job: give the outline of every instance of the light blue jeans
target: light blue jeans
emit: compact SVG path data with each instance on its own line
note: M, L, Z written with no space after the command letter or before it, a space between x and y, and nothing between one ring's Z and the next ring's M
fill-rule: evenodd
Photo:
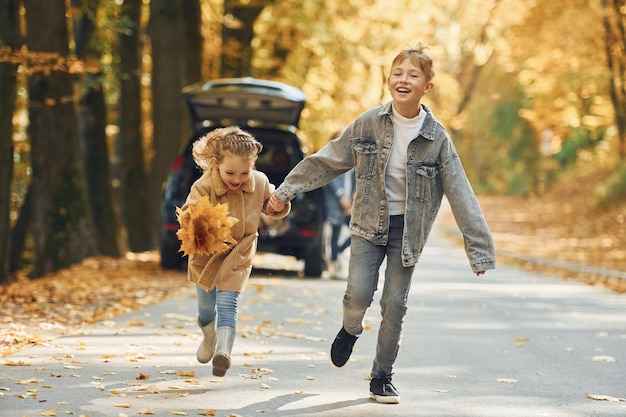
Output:
M374 294L378 287L379 269L386 256L387 261L383 290L380 302L382 319L379 330L375 357L371 373L372 377L390 376L398 353L404 319L407 309L407 302L414 266L406 267L402 265L401 255L404 220L404 216L390 216L389 238L386 245L376 245L358 236L352 236L347 287L343 301L343 325L347 332L353 335L360 335L364 329L363 319L374 298Z
M199 287L196 287L197 293L198 314L200 326L204 327L217 318L217 327L227 326L237 329L238 301L239 292L227 291L219 291L215 288L208 292Z

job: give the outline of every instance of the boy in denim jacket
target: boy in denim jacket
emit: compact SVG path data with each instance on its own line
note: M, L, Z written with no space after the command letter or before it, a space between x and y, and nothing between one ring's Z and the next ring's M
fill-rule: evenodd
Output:
M422 97L433 90L433 59L426 51L426 47L420 43L415 48L401 51L394 59L387 82L392 98L390 102L369 109L355 119L340 137L331 141L319 151L300 162L271 197L269 203L278 212L298 194L321 187L340 174L354 168L357 181L350 224L352 238L347 286L343 300L343 326L331 346L330 358L332 367L341 368L347 364L355 342L364 329L363 318L372 301L377 288L379 267L386 257L387 261L381 304L382 319L378 334L376 353L371 372L370 398L383 403L399 403L399 394L391 382L393 364L397 357L412 275L440 207L444 194L448 200L457 224L464 238L466 253L474 274L480 275L495 267L495 246L486 221L449 135L427 107L420 103Z

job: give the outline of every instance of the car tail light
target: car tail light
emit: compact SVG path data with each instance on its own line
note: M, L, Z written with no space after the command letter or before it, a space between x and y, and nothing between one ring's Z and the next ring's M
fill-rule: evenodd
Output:
M178 223L165 223L162 225L162 229L165 231L176 231L180 228L179 227Z
M176 172L180 171L183 167L184 163L184 160L183 156L179 156L175 158L171 165L171 171Z
M316 231L312 229L304 229L300 230L300 235L303 237L309 238L313 238L317 236L317 231Z

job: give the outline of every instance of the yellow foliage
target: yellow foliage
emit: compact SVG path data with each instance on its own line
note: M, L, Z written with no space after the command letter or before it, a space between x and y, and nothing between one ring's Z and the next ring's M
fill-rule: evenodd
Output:
M196 206L189 205L185 210L176 207L177 218L181 228L177 231L177 236L181 242L181 246L180 251L186 255L195 254L205 254L210 255L219 252L223 252L229 249L231 244L236 243L231 234L231 228L239 220L228 215L228 204L219 203L215 205L212 204L207 196L201 196Z

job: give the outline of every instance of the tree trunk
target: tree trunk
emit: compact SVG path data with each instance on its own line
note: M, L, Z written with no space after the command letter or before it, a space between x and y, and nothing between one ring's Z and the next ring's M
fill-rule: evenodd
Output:
M120 34L120 83L121 87L120 96L120 129L117 146L119 161L119 174L121 181L122 215L127 232L127 239L130 250L136 252L149 250L154 248L153 235L155 212L152 206L148 204L149 196L148 179L144 154L142 127L141 94L141 44L140 19L142 7L141 0L125 1L122 7L122 13L133 25L132 31Z
M32 276L37 277L72 265L95 253L92 226L86 197L84 172L80 156L81 146L78 136L76 114L74 106L72 81L67 69L67 59L69 55L69 42L65 0L25 0L27 32L26 44L30 53L49 53L58 56L48 67L30 68L28 84L30 125L28 130L32 151L33 220L32 228L35 254Z
M610 95L615 114L615 122L618 132L618 149L620 160L626 160L626 57L626 30L624 26L623 10L626 5L624 0L603 0L602 2L605 12L603 23L605 30L605 43L608 67L611 74L610 85Z
M181 81L181 86L185 86L194 83L202 81L202 71L203 47L204 39L201 32L202 27L201 10L200 0L189 0L181 3L183 19L185 23L182 25L183 29L183 41L181 45L183 70ZM189 137L194 128L191 124L191 119L186 113L182 119L182 127L183 139Z
M0 58L0 284L7 281L9 273L10 231L10 210L11 184L13 168L13 127L12 120L15 106L16 90L16 80L17 64L8 61L4 63ZM7 46L13 51L19 49L20 40L19 27L19 0L0 0L0 44Z
M80 139L83 144L83 159L87 188L88 201L95 232L94 236L99 254L112 257L119 257L121 253L118 240L119 234L119 227L113 203L110 168L108 154L107 140L105 131L107 118L104 94L101 81L103 74L99 69L97 73L85 72L81 81L78 94L79 98L78 107L78 122ZM99 62L101 53L101 42L93 37L96 27L94 19L97 13L99 2L92 1L84 3L78 0L72 0L76 8L80 8L83 3L87 9L83 9L76 17L74 24L76 51L77 58L91 62Z
M146 203L151 215L156 219L160 203L163 183L166 178L171 163L186 137L183 131L184 119L188 114L181 95L182 79L182 58L181 49L184 42L182 35L182 28L186 23L183 18L182 11L178 4L169 0L150 0L150 16L149 31L151 40L153 68L152 78L153 132L153 158L150 165L149 199ZM155 221L153 231L158 233L158 222Z
M254 22L268 2L264 1L242 2L238 0L224 0L224 24L222 28L222 53L221 68L220 72L223 77L239 77L251 75L252 57L252 41L254 37Z
M30 231L33 216L32 215L33 200L32 196L33 192L33 188L31 184L28 188L19 212L18 218L11 232L11 244L9 258L9 273L15 273L22 269L24 262L24 257L26 245L26 240Z

